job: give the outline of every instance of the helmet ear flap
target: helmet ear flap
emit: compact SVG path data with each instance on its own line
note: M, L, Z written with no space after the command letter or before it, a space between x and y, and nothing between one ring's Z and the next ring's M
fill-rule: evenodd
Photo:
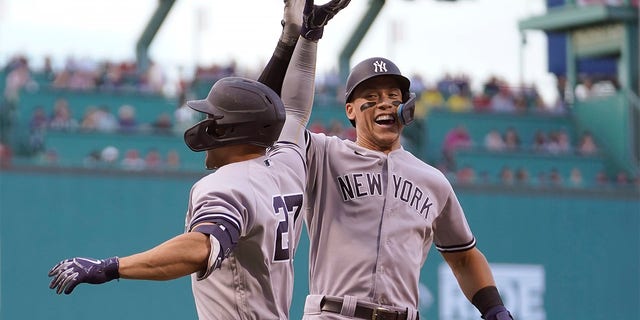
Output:
M414 121L415 106L416 94L411 91L408 95L408 99L398 107L397 113L399 118L403 125L407 125Z

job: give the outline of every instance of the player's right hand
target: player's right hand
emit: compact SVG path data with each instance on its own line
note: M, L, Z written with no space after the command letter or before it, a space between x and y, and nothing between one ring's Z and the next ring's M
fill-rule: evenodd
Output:
M118 273L119 262L118 257L113 257L106 259L99 260L88 258L78 257L64 260L55 265L48 273L48 277L54 277L49 286L50 289L55 289L57 294L65 293L70 294L77 285L81 283L100 284L119 278L119 271Z
M306 0L305 6L303 12L303 22L301 31L301 35L305 38L312 41L317 41L322 38L324 27L338 12L346 7L350 2L350 0L332 0L322 5L314 5L314 0Z

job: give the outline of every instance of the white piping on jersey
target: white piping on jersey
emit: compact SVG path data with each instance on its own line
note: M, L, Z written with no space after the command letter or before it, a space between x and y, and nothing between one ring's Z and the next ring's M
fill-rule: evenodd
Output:
M475 236L469 243L464 245L458 246L441 247L437 245L435 245L436 249L440 251L441 252L453 252L464 251L472 248L476 246L476 241Z

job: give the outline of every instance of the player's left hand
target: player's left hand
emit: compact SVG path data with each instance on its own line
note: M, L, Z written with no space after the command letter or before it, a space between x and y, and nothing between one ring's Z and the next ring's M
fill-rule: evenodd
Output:
M118 273L119 262L118 257L112 257L107 259L99 260L88 258L78 257L64 260L55 265L48 273L48 277L54 277L49 286L50 289L55 289L57 294L65 293L70 294L77 285L81 283L100 284L119 278L119 271Z
M305 38L312 41L317 41L322 38L324 28L330 19L332 19L336 14L350 3L350 0L332 0L323 5L314 5L314 0L306 0L305 6L303 12L303 22L302 24L301 35Z

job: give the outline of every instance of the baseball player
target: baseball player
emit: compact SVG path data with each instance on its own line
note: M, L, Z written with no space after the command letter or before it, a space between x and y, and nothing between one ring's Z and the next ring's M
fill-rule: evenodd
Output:
M402 128L413 120L415 94L409 91L410 82L392 61L381 57L373 57L358 63L351 71L346 83L345 108L346 115L356 130L356 142L307 132L307 183L305 219L310 239L310 294L306 298L304 319L418 319L418 293L419 275L432 243L442 255L457 278L460 288L486 320L512 319L496 288L488 262L476 246L476 242L452 186L441 172L404 150L400 143Z
M312 0L285 1L284 28L277 49L298 44L293 54L296 79L289 79L286 74L283 80L291 90L298 90L306 95L283 91L281 99L276 92L261 82L238 77L223 78L214 84L206 99L187 102L188 106L205 114L207 118L185 131L184 141L194 152L206 151L205 167L216 170L195 183L191 190L185 224L185 232L147 251L128 256L99 259L79 257L64 260L55 265L48 273L53 278L49 287L59 293L70 294L79 283L101 284L115 279L168 280L191 274L193 292L199 319L288 319L293 286L293 258L301 230L304 184L306 180L303 146L305 128L311 111L314 81L314 72L316 47L324 26L349 0L333 0L323 6L314 6ZM277 87L277 73L260 76Z
M307 180L305 219L310 239L310 291L305 304L304 319L418 319L418 292L419 274L433 243L450 266L463 292L486 320L501 320L512 319L511 314L504 306L485 257L476 247L476 242L452 186L440 171L423 162L402 148L400 138L402 128L413 120L415 94L409 92L410 82L392 61L377 56L363 61L353 68L347 80L345 113L356 129L356 142L307 132Z

